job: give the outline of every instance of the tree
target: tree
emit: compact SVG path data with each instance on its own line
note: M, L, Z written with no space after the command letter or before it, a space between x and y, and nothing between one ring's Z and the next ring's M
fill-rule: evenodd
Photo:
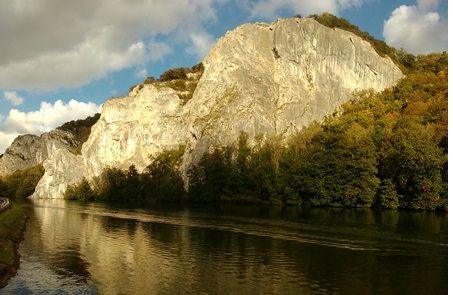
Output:
M146 168L146 172L142 175L141 180L143 184L143 199L147 202L163 201L164 202L172 202L181 200L184 196L184 183L179 168L185 147L181 146L176 150L165 151L154 158L151 164Z
M376 205L383 208L392 209L397 209L399 206L399 195L397 194L396 187L392 182L390 179L384 179L386 180L382 181L377 193Z
M87 178L84 178L79 182L69 186L66 190L64 194L64 198L70 200L92 201L96 199L96 196L89 183L86 179Z
M384 167L381 173L384 177L390 177L397 188L398 194L402 195L403 206L418 209L436 209L440 201L440 195L443 189L442 176L443 166L446 161L446 157L442 150L434 140L429 128L413 121L403 118L396 127L392 140L394 148L392 152L384 159Z

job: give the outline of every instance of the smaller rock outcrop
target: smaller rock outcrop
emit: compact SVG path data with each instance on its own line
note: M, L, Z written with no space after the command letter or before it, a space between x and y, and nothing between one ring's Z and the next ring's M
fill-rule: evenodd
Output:
M34 192L29 198L61 198L66 190L68 186L78 181L84 177L84 169L85 167L83 158L81 155L77 155L65 149L58 149L51 157L51 161L47 160L42 163L45 170L45 173L39 182ZM47 188L53 188L50 190Z
M11 145L0 158L0 175L7 175L12 173L17 170L24 169L40 164L47 159L58 150L75 151L79 145L79 142L72 133L67 131L57 129L50 132L42 134L41 136L31 135L30 134L18 136Z

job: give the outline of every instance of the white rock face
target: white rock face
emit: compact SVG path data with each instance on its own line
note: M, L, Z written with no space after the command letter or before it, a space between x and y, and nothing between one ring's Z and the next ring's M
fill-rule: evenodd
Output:
M62 198L68 186L80 180L85 176L85 169L83 157L80 155L76 155L65 149L58 149L49 159L43 162L43 166L45 170L44 176L40 179L34 193L29 197L33 199L42 198Z
M290 134L315 121L320 121L350 98L353 91L371 88L379 91L389 87L402 77L401 71L390 59L379 56L371 45L354 34L343 30L328 28L309 18L291 18L277 21L271 24L246 24L229 33L218 41L204 61L205 71L191 100L188 120L190 129L197 139L191 142L190 149L194 151L189 161L195 161L205 152L207 147L213 144L228 144L238 139L240 131L245 131L251 138L264 134Z
M76 149L78 142L70 132L57 129L48 133L45 133L40 136L32 135L26 135L18 136L11 145L0 158L0 176L10 174L17 170L28 168L37 165L41 163L55 153L58 149L71 150Z
M83 144L82 156L75 156L64 152L56 153L44 162L45 174L41 180L33 197L61 197L68 184L79 180L84 176L89 179L100 174L105 167L115 167L126 169L133 164L140 171L150 164L152 155L186 144L184 167L189 168L212 145L225 145L234 142L243 130L251 136L278 134L289 135L314 121L320 121L350 98L353 91L367 89L382 90L392 85L403 76L401 71L390 59L379 56L370 44L350 32L328 28L311 19L292 18L277 21L271 24L247 24L239 27L220 39L203 61L205 70L199 81L191 100L185 106L175 90L157 84L138 86L126 97L109 100L104 104L100 120L93 126L89 140Z
M100 119L93 127L88 141L83 144L82 153L89 176L99 175L105 167L114 167L124 169L128 169L130 165L134 164L138 171L142 171L151 161L149 157L165 150L177 148L186 142L188 136L182 103L175 90L168 88L158 89L154 86L148 84L139 90L137 86L131 93L129 97L112 99L104 104Z

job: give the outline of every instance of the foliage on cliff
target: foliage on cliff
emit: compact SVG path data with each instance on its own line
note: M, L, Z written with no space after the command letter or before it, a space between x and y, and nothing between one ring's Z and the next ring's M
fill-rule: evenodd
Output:
M164 87L169 87L177 91L178 91L178 95L181 100L183 104L187 103L192 97L199 80L202 75L204 71L203 63L199 63L191 67L183 67L173 68L168 70L161 74L160 78L156 80L154 77L150 76L145 79L141 84L131 86L128 92L131 92L135 87L139 86L139 90L143 88L145 84L152 84L159 88Z
M87 140L91 132L91 127L98 121L100 117L99 113L96 114L88 117L84 119L77 120L73 120L65 123L57 128L61 130L71 132L79 143L79 145L74 153L79 154L83 143Z
M308 16L314 19L323 25L332 28L337 28L354 33L356 35L369 42L380 56L388 56L400 67L403 72L407 72L407 68L410 64L414 62L415 56L404 51L400 49L396 49L388 45L383 41L375 38L368 33L360 30L358 26L352 24L347 20L343 18L338 17L329 13L324 13L320 15L315 14Z
M11 174L0 178L0 197L4 197L12 199L24 199L34 193L36 185L41 178L44 173L44 169L42 165L38 165L22 170L18 170Z

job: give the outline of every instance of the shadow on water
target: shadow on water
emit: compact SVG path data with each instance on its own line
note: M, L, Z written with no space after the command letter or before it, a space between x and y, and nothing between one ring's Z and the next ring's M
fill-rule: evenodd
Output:
M29 208L30 218L24 241L21 246L22 264L18 274L4 290L16 294L54 290L69 293L135 294L152 293L208 293L213 294L242 293L265 294L270 293L293 294L307 293L318 294L445 294L447 290L447 214L421 212L360 209L282 207L238 205L201 205L188 207L169 205L161 205L147 209L48 200L33 202Z

